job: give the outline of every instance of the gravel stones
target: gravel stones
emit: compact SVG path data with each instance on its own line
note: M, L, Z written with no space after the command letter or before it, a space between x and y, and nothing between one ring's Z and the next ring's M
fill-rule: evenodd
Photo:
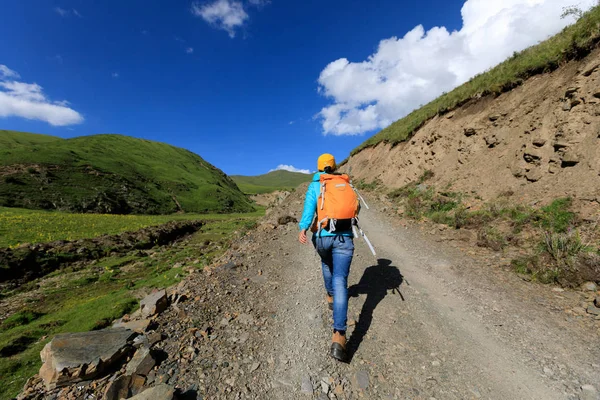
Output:
M370 381L369 373L368 372L364 370L359 370L355 375L356 384L360 390L365 390L369 387Z
M305 376L302 381L301 386L301 392L307 394L312 394L313 392L313 386L312 381L310 376Z
M581 289L584 291L590 291L594 292L598 290L598 286L593 282L586 282L582 284Z
M46 385L47 389L52 389L63 386L94 378L131 351L131 341L137 334L129 330L119 328L79 333L71 333L58 335L44 347L41 353L41 358L44 363L40 370L40 374Z
M586 311L587 311L587 313L598 316L600 316L600 308L597 307L593 305L589 305Z
M598 400L600 397L598 392L594 386L590 385L583 385L581 388L582 391L579 397L580 400Z

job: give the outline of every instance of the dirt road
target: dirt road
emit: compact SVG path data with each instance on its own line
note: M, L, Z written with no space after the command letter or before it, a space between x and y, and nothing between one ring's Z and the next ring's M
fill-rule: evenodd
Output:
M145 387L165 382L178 390L180 399L433 399L566 399L597 400L600 387L600 320L586 314L580 305L594 294L529 283L500 265L505 262L500 254L469 254L449 245L446 239L462 231L445 231L443 235L426 233L414 226L407 226L378 210L363 210L362 223L379 254L373 258L364 241L358 238L350 277L349 330L351 361L342 364L329 357L332 316L326 305L319 260L311 245L301 246L297 240L298 229L289 216L298 216L302 206L301 191L296 191L254 230L236 241L219 262L201 272L197 268L173 290L188 299L168 308L154 320L152 331L146 333L159 364L145 378ZM25 399L100 398L116 375L46 393L40 377L33 379Z
M289 225L261 247L269 259L262 263L261 280L269 280L273 286L268 298L274 321L263 341L265 356L272 365L259 386L264 391L259 398L322 398L419 399L593 399L599 396L588 385L600 386L600 343L597 321L576 319L563 311L574 298L545 286L524 282L508 271L478 266L477 261L424 235L414 228L405 228L376 211L364 211L363 224L378 252L378 259L373 258L363 240L356 239L357 248L349 283L351 292L349 318L357 322L348 329L352 359L348 364L341 364L328 357L331 316L326 307L318 260L312 247L298 245L296 226Z

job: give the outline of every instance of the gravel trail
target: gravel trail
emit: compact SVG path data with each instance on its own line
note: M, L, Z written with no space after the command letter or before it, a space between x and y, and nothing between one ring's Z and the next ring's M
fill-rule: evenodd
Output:
M274 362L271 372L264 377L270 381L271 390L263 394L270 398L282 398L455 399L583 399L582 385L600 383L600 351L597 322L585 324L564 315L556 292L547 287L524 282L509 272L478 266L476 260L411 228L385 218L383 212L364 210L362 224L378 251L378 259L373 257L362 239L356 239L356 253L350 277L349 346L352 358L348 364L339 363L328 357L331 316L326 306L318 258L312 247L298 245L296 228L291 225L261 248L275 247L279 267L273 269L270 278L277 281L277 287L269 297L274 314L273 333L263 341L268 357Z

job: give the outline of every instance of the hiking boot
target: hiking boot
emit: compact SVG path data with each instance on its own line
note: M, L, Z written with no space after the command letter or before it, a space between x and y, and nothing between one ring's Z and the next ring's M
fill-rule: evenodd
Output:
M330 352L330 355L336 360L344 362L346 359L346 336L337 331L334 331Z
M328 308L331 310L333 310L333 296L332 296L328 294L326 296L326 300L328 304Z

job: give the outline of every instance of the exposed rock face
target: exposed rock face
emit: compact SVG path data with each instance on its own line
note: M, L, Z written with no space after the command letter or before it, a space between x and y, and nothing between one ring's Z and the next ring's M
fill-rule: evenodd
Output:
M351 156L341 170L345 172L351 171L354 180L369 183L377 181L392 190L418 180L427 169L435 175L428 183L455 192L470 193L486 202L495 199L503 192L514 191L524 203L537 202L544 204L561 197L574 198L574 209L586 216L597 218L597 204L593 207L584 197L594 196L600 183L600 101L597 95L600 76L600 48L583 60L573 62L552 73L533 77L520 86L499 96L486 96L472 100L448 114L435 116L416 131L409 140L395 145L383 142Z
M160 313L166 309L168 305L167 295L165 290L159 290L149 295L143 299L140 303L141 308L141 313L143 318L148 318L152 316Z
M131 341L137 334L129 330L123 329L106 329L106 330L78 333L71 333L58 335L44 347L41 353L43 365L40 370L40 374L48 390L86 380L96 377L131 351Z

